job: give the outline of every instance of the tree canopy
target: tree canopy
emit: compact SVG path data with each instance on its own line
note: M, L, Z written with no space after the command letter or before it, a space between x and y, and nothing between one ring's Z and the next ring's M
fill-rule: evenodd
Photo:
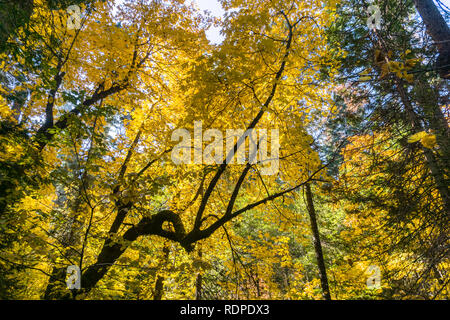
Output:
M288 0L220 0L226 15L218 18L200 10L192 1L172 0L79 1L55 3L45 0L17 2L9 1L0 7L0 123L0 299L448 299L450 294L449 233L450 196L448 171L450 167L448 83L449 10L443 3L429 0ZM214 45L205 35L212 25L220 26L223 41ZM379 26L370 28L370 4L381 10Z

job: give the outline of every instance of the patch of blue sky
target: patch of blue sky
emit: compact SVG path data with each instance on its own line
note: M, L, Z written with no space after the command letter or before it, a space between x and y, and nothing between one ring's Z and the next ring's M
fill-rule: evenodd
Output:
M192 0L197 5L199 9L203 11L207 11L213 16L219 18L223 16L225 12L217 0ZM206 32L207 37L210 42L215 44L219 44L223 41L224 37L220 33L220 27L211 26Z

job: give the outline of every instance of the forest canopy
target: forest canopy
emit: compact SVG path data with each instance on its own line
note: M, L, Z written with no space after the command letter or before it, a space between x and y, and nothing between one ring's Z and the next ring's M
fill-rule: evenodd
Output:
M219 0L225 14L220 18L199 9L194 0L70 0L1 1L0 11L0 299L211 299L278 299L282 300L323 299L448 299L450 295L450 205L449 182L450 155L449 104L450 52L449 8L442 0ZM209 28L220 28L221 41L212 41L206 36Z

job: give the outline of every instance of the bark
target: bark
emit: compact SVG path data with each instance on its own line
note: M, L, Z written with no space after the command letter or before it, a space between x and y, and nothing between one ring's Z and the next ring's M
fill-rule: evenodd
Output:
M436 66L442 78L446 79L450 79L450 30L447 24L432 0L415 0L415 6L426 26L427 31L434 41L439 51L439 56L436 62Z
M165 278L163 276L159 275L158 274L157 279L155 285L154 295L153 296L153 300L162 300L162 299L164 292L164 282ZM159 263L159 268L161 268L168 262L170 250L167 244L165 244L163 248L164 257L161 263Z
M197 276L196 281L196 300L202 300L202 276L200 272ZM203 258L202 257L202 252L200 248L199 253L199 259Z
M163 295L164 277L158 275L155 286L155 290L153 300L161 300Z
M202 300L202 275L200 274L198 274L196 280L196 300Z
M323 295L326 300L331 300L331 297L329 289L328 281L324 259L323 255L322 248L319 231L317 223L316 214L310 184L305 184L307 207L310 219L312 234L313 232L313 238L315 250L321 283Z

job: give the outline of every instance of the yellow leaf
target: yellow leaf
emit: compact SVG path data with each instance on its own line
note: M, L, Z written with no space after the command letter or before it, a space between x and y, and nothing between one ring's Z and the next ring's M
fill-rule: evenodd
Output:
M421 142L424 147L431 149L436 145L436 136L432 134L427 134L426 136L421 139Z
M420 141L423 146L427 148L432 149L436 144L436 135L427 133L424 131L412 135L408 140L408 143L414 143Z
M408 138L408 143L414 143L420 141L427 133L424 131L417 133L413 135Z

